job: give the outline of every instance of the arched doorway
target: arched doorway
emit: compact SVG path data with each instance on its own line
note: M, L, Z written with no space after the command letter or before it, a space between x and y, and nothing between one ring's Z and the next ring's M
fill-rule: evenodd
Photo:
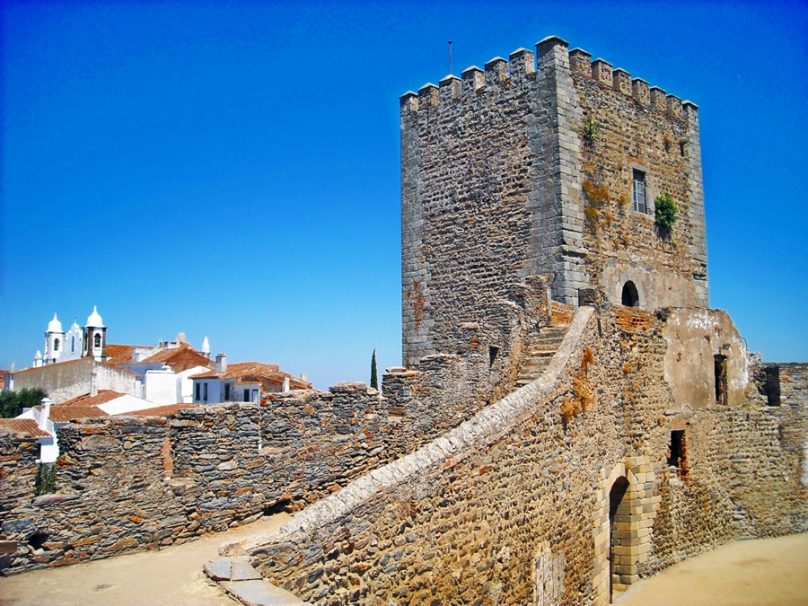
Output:
M635 307L639 307L639 295L635 284L631 281L627 281L623 287L621 297L621 302L623 306Z
M614 596L614 584L622 584L619 579L619 575L625 572L625 558L629 557L627 548L629 547L631 514L628 501L625 497L629 487L629 481L623 476L616 479L609 492L609 550L608 554L609 566L609 595L610 603Z

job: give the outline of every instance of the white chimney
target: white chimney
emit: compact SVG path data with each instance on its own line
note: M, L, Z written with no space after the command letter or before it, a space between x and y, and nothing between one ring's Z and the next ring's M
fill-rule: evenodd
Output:
M217 374L223 374L227 372L227 361L225 353L219 353L216 357L215 363L215 367Z
M41 407L38 421L38 425L41 430L47 431L47 425L50 414L51 402L49 398L46 397L41 400Z
M282 392L286 393L290 391L290 380L288 376L283 377Z

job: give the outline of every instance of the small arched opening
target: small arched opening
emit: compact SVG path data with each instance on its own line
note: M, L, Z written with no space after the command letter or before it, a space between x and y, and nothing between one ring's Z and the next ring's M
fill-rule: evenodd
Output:
M631 281L627 281L623 286L621 297L621 302L623 306L635 307L639 307L639 294L635 284Z
M94 336L94 347L96 348L100 348L101 346L101 335L97 333Z

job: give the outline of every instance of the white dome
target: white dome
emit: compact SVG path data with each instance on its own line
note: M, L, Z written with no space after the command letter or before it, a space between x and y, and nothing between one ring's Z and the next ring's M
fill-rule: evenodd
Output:
M47 328L47 332L52 333L59 333L63 332L63 328L61 323L58 319L56 313L54 313L53 319L48 323Z
M40 350L37 350L34 359L37 360L42 360L42 355Z
M104 328L103 320L99 313L97 312L97 308L94 304L93 311L88 318L87 322L85 327L90 328Z

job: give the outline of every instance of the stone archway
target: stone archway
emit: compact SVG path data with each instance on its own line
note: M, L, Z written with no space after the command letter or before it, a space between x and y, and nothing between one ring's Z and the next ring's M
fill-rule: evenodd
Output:
M592 584L596 594L595 604L599 606L610 604L613 598L639 579L639 567L647 561L650 550L653 524L660 500L652 466L648 457L627 457L610 469L601 469L594 515L594 555Z

